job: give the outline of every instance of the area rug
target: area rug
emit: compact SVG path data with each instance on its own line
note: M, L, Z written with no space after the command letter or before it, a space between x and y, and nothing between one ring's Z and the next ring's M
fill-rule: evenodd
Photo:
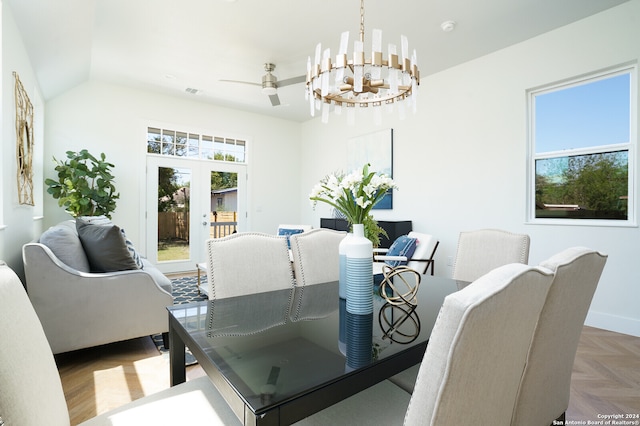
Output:
M197 277L193 276L194 277L184 277L172 280L172 289L175 305L197 302L207 300L207 296L203 294L199 294L197 287ZM169 350L164 347L162 336L160 333L155 335L151 336L159 352L164 356L169 356ZM196 364L197 361L188 348L186 348L185 359L185 365L187 366ZM205 275L201 275L201 282L207 283L207 279Z

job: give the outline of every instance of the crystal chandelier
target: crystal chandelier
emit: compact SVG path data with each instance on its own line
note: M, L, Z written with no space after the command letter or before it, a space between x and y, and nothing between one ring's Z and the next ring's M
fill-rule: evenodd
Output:
M311 116L315 116L317 110L322 112L322 122L328 122L329 111L332 106L336 114L340 114L344 105L349 117L349 121L353 121L353 112L357 107L362 108L372 106L375 112L376 122L380 120L380 108L386 106L392 109L394 104L398 103L401 118L404 118L404 100L408 101L411 108L415 113L417 101L417 88L420 79L415 49L409 57L408 39L402 34L400 46L401 57L395 44L389 44L386 58L382 53L382 31L377 29L372 30L371 58L365 58L364 35L364 0L361 0L359 40L354 41L353 54L349 60L347 53L350 32L342 32L338 53L332 63L329 47L323 51L320 43L316 46L314 63L309 56L307 63L306 96L309 102Z

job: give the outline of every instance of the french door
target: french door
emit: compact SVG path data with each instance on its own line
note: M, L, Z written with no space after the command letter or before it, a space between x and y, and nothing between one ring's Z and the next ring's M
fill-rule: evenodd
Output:
M205 261L205 243L207 239L226 235L246 228L246 165L213 161L149 155L147 159L146 223L146 253L148 260L155 264L164 273L180 272L195 270L196 264Z

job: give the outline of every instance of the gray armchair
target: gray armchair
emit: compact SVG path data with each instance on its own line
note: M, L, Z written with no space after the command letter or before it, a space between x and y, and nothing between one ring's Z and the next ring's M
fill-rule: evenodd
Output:
M57 236L64 235L62 246L51 245L71 266L61 260L50 247L40 242L23 245L23 256L27 291L54 354L80 349L142 336L169 332L166 307L173 304L170 280L145 260L143 269L98 273L93 273L78 265L88 263L75 229L74 221L66 221L53 228Z

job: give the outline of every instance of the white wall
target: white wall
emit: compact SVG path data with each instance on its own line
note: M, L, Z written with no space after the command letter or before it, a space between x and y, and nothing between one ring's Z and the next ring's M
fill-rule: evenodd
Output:
M640 336L640 285L640 267L637 258L640 251L640 230L636 227L619 228L603 227L526 225L526 89L631 61L637 61L640 55L640 0L634 0L616 8L525 42L423 79L419 91L419 109L416 116L409 115L404 122L387 115L380 128L394 128L394 177L401 187L394 195L394 210L376 213L377 219L413 220L414 229L436 235L441 241L436 257L436 274L450 276L448 257L454 257L459 231L488 227L526 233L532 237L530 263L536 264L566 247L580 245L592 247L610 255L592 305L586 324ZM329 124L324 125L317 119L302 125L302 146L301 203L302 221L318 226L320 218L330 213L323 205L313 211L305 199L318 179L330 172L346 167L346 141L351 137L372 132L371 117L359 115L355 126L348 126L344 117L331 117Z
M248 194L248 230L274 233L279 222L298 220L301 206L295 196L301 190L297 178L300 174L299 153L299 125L283 120L216 107L195 101L161 95L103 83L89 82L69 91L47 103L47 114L45 159L64 159L66 151L86 148L95 155L104 152L108 161L115 164L116 187L120 194L113 220L127 230L127 236L136 244L142 246L143 234L140 225L144 212L140 202L145 190L146 125L153 123L174 123L178 130L195 128L221 135L231 135L249 140ZM69 217L50 196L45 196L45 224L49 226ZM45 176L54 176L54 164L45 162Z
M0 159L2 174L0 181L0 202L2 211L0 215L0 239L0 259L4 260L22 277L22 266L21 249L23 244L31 240L40 233L42 224L38 218L42 213L42 166L43 138L42 125L44 105L36 80L19 32L14 22L12 12L5 2L2 6L2 69L1 88L2 98L0 122L2 134L0 144ZM16 112L14 92L15 81L13 71L17 73L34 107L34 156L33 160L35 189L34 194L36 207L18 204L16 146L16 133L15 128Z

